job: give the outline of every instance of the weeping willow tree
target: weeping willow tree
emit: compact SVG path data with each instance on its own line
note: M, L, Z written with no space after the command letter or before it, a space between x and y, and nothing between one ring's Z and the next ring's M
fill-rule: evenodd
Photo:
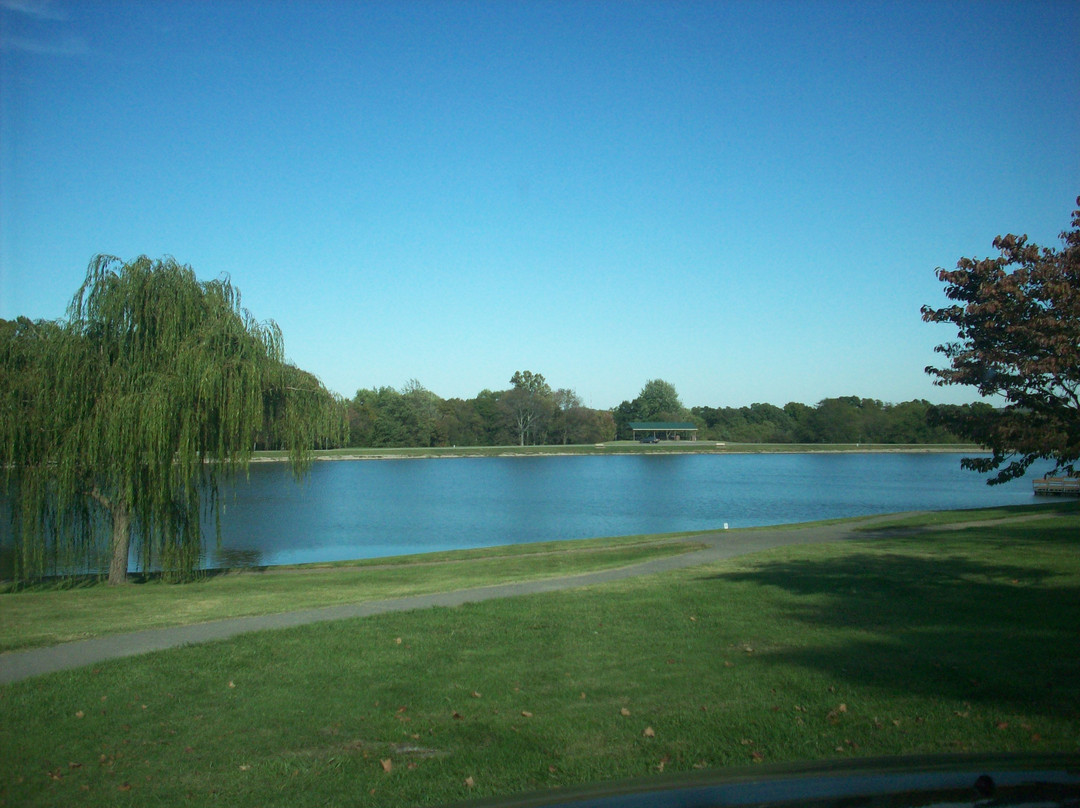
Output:
M0 464L13 515L17 578L25 578L54 570L102 567L107 556L109 584L125 582L133 546L141 569L159 567L171 578L182 578L197 569L202 545L201 516L217 510L219 481L246 468L257 444L285 449L297 477L309 467L313 447L340 441L344 429L343 406L313 376L285 363L281 331L274 322L259 323L240 304L240 294L227 279L199 282L192 269L169 258L154 261L143 256L129 263L100 255L90 263L85 281L71 302L65 321L4 323L0 336Z

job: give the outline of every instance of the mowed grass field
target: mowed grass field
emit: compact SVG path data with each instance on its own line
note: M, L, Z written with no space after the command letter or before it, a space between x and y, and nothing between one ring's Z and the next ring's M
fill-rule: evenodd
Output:
M96 577L21 585L0 585L0 652L29 648L120 633L232 618L427 594L465 588L593 572L701 549L702 545L676 534L539 543L368 560L214 572L180 586L155 578L134 577L135 584L112 588Z
M1080 513L1073 502L1044 509L970 515L932 515L833 544L795 545L705 566L575 590L266 632L53 674L0 688L0 803L7 805L427 805L632 777L656 777L709 768L863 756L976 752L1079 752L1080 739ZM0 610L25 594L0 595Z

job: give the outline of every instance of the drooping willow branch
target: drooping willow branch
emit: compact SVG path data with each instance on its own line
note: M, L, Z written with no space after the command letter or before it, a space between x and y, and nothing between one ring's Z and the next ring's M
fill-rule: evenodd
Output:
M128 264L108 255L94 258L63 322L6 322L0 334L0 368L4 374L0 402L0 457L17 527L18 574L25 577L48 571L50 566L97 566L108 539L112 580L124 579L127 551L136 533L140 567L159 566L170 575L184 576L196 567L202 547L201 519L205 495L209 510L215 509L219 479L246 468L258 439L268 439L288 450L295 471L302 474L310 462L312 447L340 442L344 426L341 403L312 376L285 363L282 333L273 321L262 323L241 307L239 292L226 277L200 283L191 268L168 258L155 261L142 256Z

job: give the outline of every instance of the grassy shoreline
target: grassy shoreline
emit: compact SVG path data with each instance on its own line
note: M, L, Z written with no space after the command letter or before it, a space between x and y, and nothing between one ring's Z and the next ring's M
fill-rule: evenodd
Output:
M793 454L874 453L986 453L982 447L962 444L796 444L728 443L708 441L667 441L650 445L629 441L613 441L600 444L549 445L537 446L512 446L396 448L346 448L314 451L316 461L351 460L377 460L423 458L524 457L547 456L592 456L638 454ZM287 460L287 454L282 451L257 451L252 462L274 462Z
M77 579L52 579L29 585L0 587L0 653L142 630L346 604L354 604L482 586L546 579L620 567L701 549L703 544L673 534L549 542L350 561L238 569L216 572L187 583L170 584L157 577L136 576L126 587L109 587L99 575Z
M950 512L918 516L832 544L795 544L712 564L578 589L278 630L107 662L0 687L0 720L15 731L0 734L0 804L112 806L120 802L174 806L440 805L459 800L722 768L797 761L841 761L864 757L966 753L1073 753L1080 751L1080 659L1073 653L1080 616L1080 511L1071 503L1028 513L975 511L958 523Z
M1014 524L1050 516L1080 516L1079 502L1055 501L1041 504L876 517L851 517L814 522L738 529L637 535L518 544L356 560L206 571L201 577L184 584L167 583L158 576L133 576L128 586L111 588L101 576L46 579L26 585L0 581L0 654L133 631L403 597L594 572L702 550L705 536L733 536L760 531L792 531L830 526L870 535L886 530L950 530L973 525Z

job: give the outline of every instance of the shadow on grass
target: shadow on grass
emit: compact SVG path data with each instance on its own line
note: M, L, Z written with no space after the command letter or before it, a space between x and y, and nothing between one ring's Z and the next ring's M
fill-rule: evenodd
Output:
M906 529L941 529L961 526L965 523L988 525L996 522L1017 521L1029 521L1049 517L1080 517L1080 501L1060 499L1045 503L927 512L907 516L900 514L882 517L870 525L853 527L854 532L867 535L884 534Z
M773 589L777 607L789 618L807 626L804 641L777 649L772 658L894 693L1007 704L1058 716L1080 717L1080 591L1075 568L1063 577L1052 565L1052 555L1044 562L1023 563L1028 538L983 530L979 531L981 554L928 554L926 539L906 549L902 539L860 543L867 549L816 560L802 559L759 563L748 570L712 576L708 580L750 583ZM1076 525L1032 530L1042 547L1064 544L1077 547ZM1013 560L1000 563L987 559L1000 552Z

